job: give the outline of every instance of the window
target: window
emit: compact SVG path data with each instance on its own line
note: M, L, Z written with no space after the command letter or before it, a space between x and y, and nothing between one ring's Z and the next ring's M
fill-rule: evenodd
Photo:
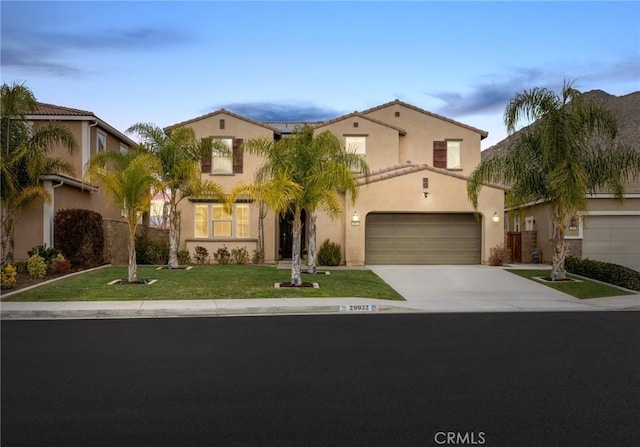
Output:
M514 218L514 230L515 232L519 232L522 230L520 229L521 223L521 217L520 215L516 215Z
M528 231L533 231L534 229L535 220L534 217L526 217L525 220L525 230Z
M448 140L444 141L433 141L433 167L454 170L462 169L461 162L461 140Z
M461 145L461 141L447 141L447 169L461 169L460 150Z
M233 173L233 157L232 150L233 140L229 138L220 139L228 148L228 152L224 154L221 150L213 149L212 154L212 158L211 173Z
M235 237L241 238L245 238L249 237L249 204L237 204L236 207L236 232Z
M225 129L225 119L220 119L219 122L219 128L221 129Z
M199 238L248 238L250 235L249 204L235 204L233 214L228 213L225 205L221 204L196 204L194 220L195 224L194 237Z
M366 136L345 136L345 146L347 150L363 156L367 155L366 154Z
M232 215L226 210L224 205L219 205L215 204L217 205L212 205L212 237L232 237Z
M128 146L122 143L120 143L120 153L122 154L126 154L128 151Z
M208 221L209 223L208 214L208 205L201 205L197 204L195 207L195 228L194 237L208 237L209 232L208 227Z
M97 153L105 152L106 148L106 134L103 133L99 131L97 133Z

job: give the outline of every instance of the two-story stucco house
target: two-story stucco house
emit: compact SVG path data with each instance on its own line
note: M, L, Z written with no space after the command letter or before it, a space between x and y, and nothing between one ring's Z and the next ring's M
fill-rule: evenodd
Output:
M503 242L502 212L504 203L504 189L494 185L485 185L480 194L479 207L476 214L467 197L467 177L480 161L480 141L487 136L487 132L397 100L360 112L356 112L325 122L313 123L317 132L328 130L367 159L371 172L369 176L358 176L359 192L355 205L345 201L345 213L338 221L320 213L317 222L317 240L319 244L327 238L341 245L343 262L350 266L369 264L479 264L488 262L490 248ZM199 138L211 136L225 140L233 151L233 156L223 157L212 154L212 159L202 162L202 177L220 183L228 191L239 182L251 182L256 168L262 163L258 156L241 152L241 143L247 139L259 137L279 139L290 133L295 123L270 123L258 122L222 109L172 126L190 126ZM251 252L257 247L258 209L256 203L246 202L235 203L232 214L225 212L223 204L203 199L193 199L182 203L181 248L187 248L192 254L196 246L204 246L211 254L224 245L228 248L245 247ZM291 217L269 213L265 220L265 261L271 264L291 256Z
M51 202L39 203L22 210L15 231L15 259L27 259L27 251L35 246L45 244L50 247L54 246L54 215L59 209L75 208L91 210L100 213L104 219L121 220L121 210L109 204L96 187L83 181L85 167L91 156L102 151L126 151L134 142L123 134L96 116L93 112L43 103L38 103L36 110L26 116L27 121L35 125L49 121L57 121L70 129L77 144L77 150L70 155L65 147L57 147L48 155L66 160L74 166L74 175L52 173L41 178L43 185L51 197Z

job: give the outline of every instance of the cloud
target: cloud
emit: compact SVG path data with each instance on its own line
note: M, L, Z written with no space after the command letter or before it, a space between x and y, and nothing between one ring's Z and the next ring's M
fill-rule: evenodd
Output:
M32 73L42 73L50 75L69 76L79 76L88 72L68 62L67 54L75 50L83 52L91 52L107 50L120 51L127 51L164 49L169 45L176 45L188 41L191 37L168 30L148 28L108 29L86 32L79 30L71 32L59 32L18 29L11 27L3 27L2 34L2 44L0 56L4 68L12 68Z
M223 108L230 111L258 121L321 121L331 119L344 114L336 110L307 103L273 102L245 102L243 103L229 103L213 107L213 110Z
M582 91L597 89L607 90L607 85L619 82L637 82L640 77L640 59L629 58L612 64L604 64L597 62L561 68L510 68L506 74L494 74L483 76L467 91L462 93L458 91L424 92L429 96L439 99L445 104L436 111L446 116L463 116L487 113L502 112L515 93L530 89L534 87L542 87L557 90L561 89L563 81L576 81L574 87Z

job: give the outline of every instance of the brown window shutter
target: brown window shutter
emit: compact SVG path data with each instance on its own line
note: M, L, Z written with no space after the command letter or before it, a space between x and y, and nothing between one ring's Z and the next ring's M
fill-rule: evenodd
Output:
M437 168L442 168L447 169L447 146L446 141L433 141L433 166Z
M201 172L204 173L211 173L211 165L212 161L211 157L211 153L209 153L209 154L201 159Z
M233 140L233 174L239 173L243 173L243 151L240 149L244 139L238 138Z

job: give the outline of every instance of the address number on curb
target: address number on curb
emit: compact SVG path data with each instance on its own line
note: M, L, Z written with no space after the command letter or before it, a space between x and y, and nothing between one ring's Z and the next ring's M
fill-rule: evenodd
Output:
M351 304L349 305L340 305L340 312L380 312L380 305L362 304Z

